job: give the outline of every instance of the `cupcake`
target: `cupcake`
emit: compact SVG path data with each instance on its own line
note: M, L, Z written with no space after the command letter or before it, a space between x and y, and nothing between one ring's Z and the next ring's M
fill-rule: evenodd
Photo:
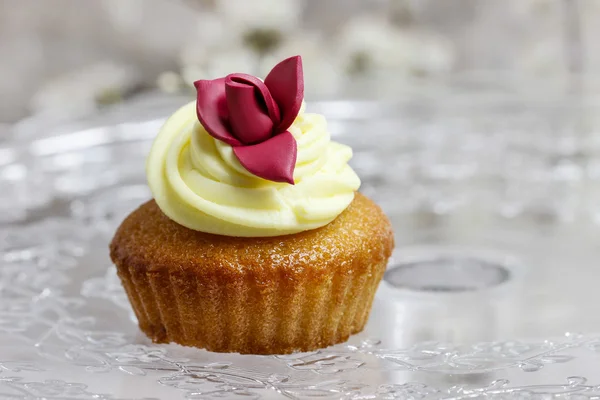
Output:
M140 329L156 343L172 342L219 352L278 354L313 350L341 342L363 329L368 318L375 292L382 277L393 247L393 235L390 223L379 207L358 191L360 180L348 164L353 152L347 146L331 141L323 115L305 113L301 57L288 58L276 65L263 81L251 75L237 73L215 80L196 81L197 100L178 109L164 124L154 142L146 166L148 182L154 198L131 213L119 227L110 245L110 254L139 322Z

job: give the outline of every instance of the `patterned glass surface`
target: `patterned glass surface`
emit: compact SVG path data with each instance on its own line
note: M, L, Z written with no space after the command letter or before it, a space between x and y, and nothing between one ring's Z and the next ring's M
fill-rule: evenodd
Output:
M443 103L424 101L385 103L341 101L312 104L312 109L326 114L333 137L354 147L353 165L363 180L362 191L379 202L395 225L397 248L379 290L367 328L345 343L314 352L279 356L221 354L173 345L153 345L137 328L135 318L108 256L108 242L123 217L151 196L144 178L144 163L151 141L165 117L183 102L179 99L122 106L93 119L66 122L31 119L20 124L13 135L0 140L0 399L272 399L345 399L600 398L600 305L599 232L600 205L599 110L591 104L465 99Z

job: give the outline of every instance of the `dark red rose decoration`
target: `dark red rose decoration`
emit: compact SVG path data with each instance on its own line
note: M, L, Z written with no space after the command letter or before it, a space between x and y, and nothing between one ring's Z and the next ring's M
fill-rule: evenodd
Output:
M296 56L287 59L276 65L263 81L251 75L236 73L214 80L199 80L194 83L197 91L197 115L199 120L211 136L232 146L234 153L243 167L256 176L273 181L294 184L293 175L297 154L297 144L291 133L287 130L292 124L299 112L304 95L304 86L301 56Z

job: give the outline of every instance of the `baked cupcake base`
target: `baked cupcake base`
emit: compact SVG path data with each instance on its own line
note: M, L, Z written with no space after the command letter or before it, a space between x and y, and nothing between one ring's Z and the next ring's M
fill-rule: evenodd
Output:
M138 319L141 329L156 343L172 342L219 352L233 352L259 354L280 354L317 349L344 341L352 334L361 331L366 324L376 289L382 277L393 246L393 235L389 222L378 206L361 194L357 194L352 204L335 220L325 227L292 235L267 238L242 238L213 235L190 230L172 221L163 214L153 200L144 204L130 215L119 228L111 244L111 256Z

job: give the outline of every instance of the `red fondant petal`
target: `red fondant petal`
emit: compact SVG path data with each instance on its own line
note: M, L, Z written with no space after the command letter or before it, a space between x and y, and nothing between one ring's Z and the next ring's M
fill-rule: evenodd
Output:
M264 179L277 182L286 182L294 185L293 174L297 156L297 145L296 141L290 132L286 131L267 140L261 143L249 146L234 147L233 151L243 167L253 174Z
M247 145L258 143L266 140L272 136L273 132L274 124L270 117L263 97L259 89L247 81L236 76L228 76L225 81L227 105L230 117L229 121L232 131L237 139ZM266 91L269 98L270 94Z
M259 97L264 104L268 115L275 125L280 124L280 111L276 102L273 98L267 87L263 81L256 77L248 74L238 73L227 75L225 82L232 81L254 86L259 93Z
M239 140L232 135L227 122L229 117L226 100L225 82L225 78L213 80L201 80L194 82L197 92L197 115L199 120L203 126L211 136L232 146L238 146L242 144Z
M279 132L287 130L298 115L304 95L304 87L302 61L300 56L295 56L282 61L274 67L265 79L265 84L278 106L281 116L281 123L274 128Z

